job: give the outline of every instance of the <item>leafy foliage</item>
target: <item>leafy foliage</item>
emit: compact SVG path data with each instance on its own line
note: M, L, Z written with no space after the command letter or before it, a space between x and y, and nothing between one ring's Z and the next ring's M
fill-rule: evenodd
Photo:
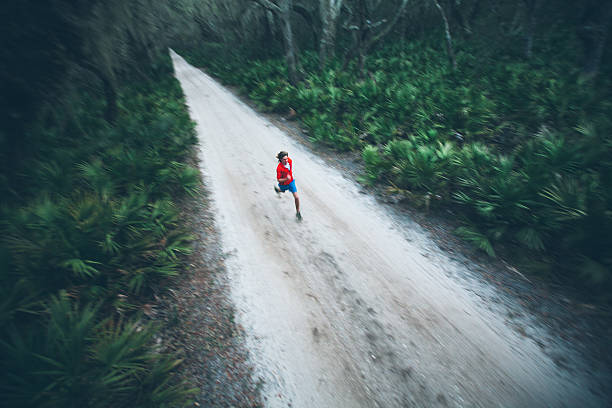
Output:
M186 55L227 82L238 86L265 108L284 113L294 110L313 141L338 149L361 151L365 166L364 182L389 184L416 202L451 207L457 212L464 225L456 232L491 256L500 245L525 254L539 253L549 261L549 270L584 283L596 282L599 294L609 293L612 286L612 264L605 243L612 239L610 185L612 172L609 110L612 102L610 77L600 76L596 82L584 80L577 65L576 42L569 30L559 28L538 39L542 47L532 59L520 58L512 40L497 45L483 44L476 38L457 38L457 71L451 71L441 50L436 49L434 37L395 42L378 48L366 59L364 76L351 64L348 71L342 71L338 60L331 61L324 70L310 69L305 72L305 80L294 88L287 84L282 59L250 60L211 58L204 48ZM309 62L314 54L306 51L303 58ZM562 254L565 261L559 263L554 259ZM562 48L557 47L562 38L565 44Z
M183 384L168 382L169 375L180 361L171 359L158 353L150 346L153 332L150 327L142 327L136 322L125 322L109 319L99 321L99 306L80 307L72 303L66 293L62 292L59 297L52 297L47 307L49 315L44 317L44 336L40 336L39 328L32 327L21 332L13 328L9 330L9 337L0 343L0 349L3 356L2 367L5 379L0 387L6 406L71 407L91 406L96 407L145 407L164 406L181 403L190 392Z
M95 96L86 94L72 100L77 116L55 114L44 126L34 121L28 131L32 139L37 141L10 182L2 185L0 290L3 298L0 308L0 364L5 375L2 385L3 406L27 407L62 406L137 406L142 407L181 406L187 402L191 393L187 386L172 379L178 361L153 349L155 328L139 322L131 312L137 303L151 294L151 289L163 279L179 274L183 255L191 252L191 237L179 224L175 199L198 192L199 171L185 163L190 147L196 142L193 126L186 112L178 83L169 76L158 78L155 87L146 82L120 89L120 116L113 127L101 119L103 106ZM167 56L161 64L171 64Z

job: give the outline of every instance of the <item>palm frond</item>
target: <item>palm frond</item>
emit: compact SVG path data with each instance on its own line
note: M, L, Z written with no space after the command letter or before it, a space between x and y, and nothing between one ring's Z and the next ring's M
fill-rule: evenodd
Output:
M95 261L89 260L82 260L77 258L73 258L64 261L60 263L60 266L67 268L72 271L74 275L80 278L90 278L95 276L100 273L93 265L100 265L100 263Z
M456 233L460 236L465 239L477 248L487 253L490 257L495 257L495 252L492 245L490 241L486 236L479 232L475 229L471 227L464 226L457 228Z
M519 230L516 234L518 241L525 246L530 249L539 251L543 251L545 248L541 233L533 227L524 227Z

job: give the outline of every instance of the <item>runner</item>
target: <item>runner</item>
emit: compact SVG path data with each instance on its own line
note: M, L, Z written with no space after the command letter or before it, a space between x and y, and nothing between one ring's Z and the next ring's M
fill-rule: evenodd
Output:
M277 156L276 156L279 162L277 168L277 174L278 186L273 187L278 194L283 193L288 190L293 194L295 202L296 212L296 218L301 221L302 217L300 211L300 203L294 178L292 172L293 168L291 159L286 151L280 151Z

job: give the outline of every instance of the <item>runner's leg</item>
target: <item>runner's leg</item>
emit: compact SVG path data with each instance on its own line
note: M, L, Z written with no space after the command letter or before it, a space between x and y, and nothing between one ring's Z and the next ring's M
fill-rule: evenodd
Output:
M296 212L299 212L300 210L300 204L299 197L297 193L298 192L294 193L293 194L295 202Z

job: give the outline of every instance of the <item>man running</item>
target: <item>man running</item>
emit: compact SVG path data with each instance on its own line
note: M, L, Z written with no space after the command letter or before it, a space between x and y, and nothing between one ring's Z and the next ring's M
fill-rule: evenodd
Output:
M277 174L278 186L274 187L275 191L280 194L288 190L293 194L295 202L296 212L296 218L301 221L302 217L300 211L300 205L294 178L292 172L293 168L292 161L289 157L287 151L280 151L277 156L276 156L279 162L277 166Z

